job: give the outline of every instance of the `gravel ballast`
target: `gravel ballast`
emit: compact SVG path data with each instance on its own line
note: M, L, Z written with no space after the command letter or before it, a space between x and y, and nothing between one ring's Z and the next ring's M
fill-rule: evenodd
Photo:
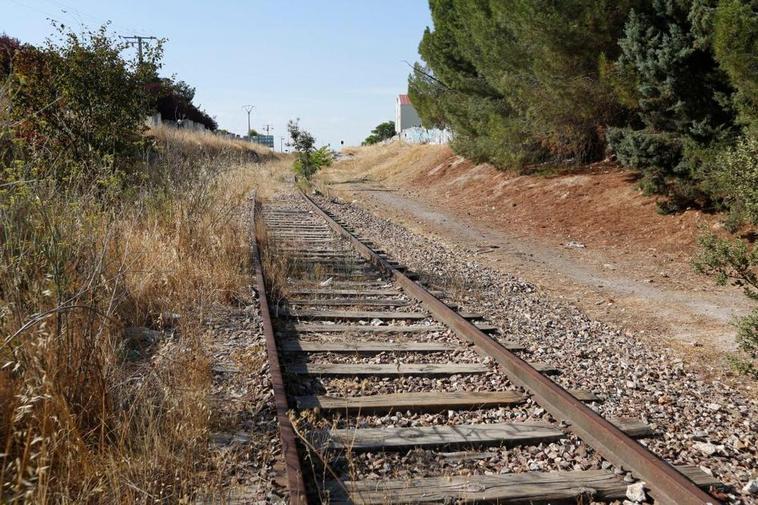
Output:
M551 298L526 282L480 265L473 251L450 247L441 241L428 239L372 214L359 206L319 198L319 204L351 225L355 232L381 246L387 253L445 291L449 300L459 304L461 310L480 312L503 330L502 339L518 342L529 350L528 359L558 366L562 373L554 379L565 387L589 389L606 397L605 401L592 406L605 417L630 417L644 420L663 434L643 441L652 451L673 464L693 464L714 475L730 488L721 498L730 503L757 504L758 496L750 493L748 483L758 476L758 405L732 385L709 377L703 372L690 367L672 351L610 325L590 319L575 307ZM494 454L474 460L455 461L455 465L480 466L486 471L495 471L488 463L502 457L515 458L519 468L528 469L531 462L553 461L544 468L560 468L575 464L577 458L564 458L565 450L543 446L534 454L510 450L504 455L491 448ZM363 461L352 470L362 475L390 476L381 469L397 467L396 454L381 462ZM423 466L428 459L427 451L419 451L409 463ZM591 451L585 455L588 469L600 464Z
M242 307L219 307L208 322L213 360L212 418L211 449L213 460L227 491L224 497L214 497L228 503L286 503L287 499L274 401L262 325L257 303Z

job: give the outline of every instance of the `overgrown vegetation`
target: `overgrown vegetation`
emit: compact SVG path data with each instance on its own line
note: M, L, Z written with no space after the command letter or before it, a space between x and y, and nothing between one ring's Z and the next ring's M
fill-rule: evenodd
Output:
M721 153L717 160L719 168L717 176L721 178L718 184L723 192L723 198L731 212L728 221L730 231L734 232L739 223L747 222L754 225L758 224L758 137L746 135L733 146Z
M736 232L743 223L758 225L758 139L747 135L733 147L721 154L717 161L720 165L721 187L725 189L725 198L728 202L731 213L726 223L731 232ZM743 288L745 295L758 303L758 246L740 238L723 239L710 232L700 236L700 250L695 260L695 267L697 271L714 277L719 284L724 285L730 282ZM738 347L747 357L734 359L737 368L758 377L758 369L754 363L758 355L758 306L751 313L736 322Z
M454 149L475 161L489 161L500 167L526 169L535 162L588 161L604 158L609 147L623 164L641 171L644 189L670 197L660 208L666 213L691 206L718 207L731 205L729 173L724 173L717 161L720 154L737 144L739 137L756 139L755 120L758 101L758 8L752 0L654 0L535 2L516 0L430 0L434 28L425 30L419 49L425 64L417 64L409 80L409 93L426 127L443 126L454 130Z
M64 31L43 47L26 46L6 37L0 43L0 281L0 364L0 503L131 503L192 501L200 485L213 490L212 469L205 458L212 421L208 404L211 376L203 320L216 303L239 300L248 284L246 235L242 215L249 191L259 180L250 163L267 154L212 136L158 129L146 137L142 124L152 108L148 84L160 67L160 50L145 53L144 64L122 58L122 45L105 28L82 35Z
M385 121L376 126L371 132L371 133L362 143L362 145L372 145L393 138L397 134L394 121Z
M728 211L727 228L734 233L743 225L758 225L758 4L753 0L629 0L615 1L429 0L434 27L426 30L418 47L424 63L417 63L409 79L409 94L426 127L448 127L455 135L452 148L476 162L488 161L500 167L528 171L535 163L588 162L614 153L620 163L641 173L640 184L647 193L666 195L659 203L660 213L678 212L691 207ZM747 285L756 271L755 247L736 238L731 242L708 235L702 237L698 268L724 283L730 278ZM740 348L755 356L758 315L754 313L738 323Z
M742 241L722 239L711 233L707 233L700 237L701 250L695 261L695 267L699 272L713 276L719 284L724 285L730 282L737 286L742 287L746 296L753 300L758 302L758 247L749 245ZM749 360L758 358L758 308L754 308L750 314L737 321L737 342L740 350L746 354L747 358L736 360L741 369L758 376L758 368Z
M609 84L601 78L601 60L613 61L620 51L616 43L633 0L582 2L578 1L550 2L455 0L431 0L430 5L434 26L424 33L419 49L426 66L418 64L409 81L409 94L425 126L445 126L455 133L454 149L476 161L489 161L501 167L519 167L535 161L575 158L586 160L598 158L603 152L605 126L624 114L624 107L616 100Z
M296 157L293 168L296 174L303 179L308 180L320 169L331 165L333 161L333 155L331 149L327 146L316 148L316 141L311 133L301 128L298 121L290 120L287 126L291 141L288 145L294 149Z
M155 111L160 113L163 120L176 121L190 120L201 124L211 131L217 130L218 126L216 121L208 114L193 103L195 95L195 88L183 81L179 81L169 78L151 79L147 87L150 99L151 108Z
M112 39L104 28L82 36L61 30L58 37L39 48L29 45L17 45L8 61L9 74L0 76L4 81L4 113L7 126L4 136L4 178L11 180L49 180L68 188L96 183L101 191L116 190L144 182L147 175L142 165L136 162L147 147L140 128L151 110L144 89L146 76L157 71L159 50L149 52L142 67L124 60L120 55L127 46Z

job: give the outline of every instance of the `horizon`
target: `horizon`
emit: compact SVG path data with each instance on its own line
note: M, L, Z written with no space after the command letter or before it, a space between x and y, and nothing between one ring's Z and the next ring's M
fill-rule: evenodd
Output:
M318 144L338 149L342 140L349 146L359 145L376 125L394 118L395 96L407 93L408 64L419 60L417 48L425 27L432 24L426 1L403 2L396 0L369 5L341 0L331 2L329 8L300 0L295 1L284 17L281 7L265 2L226 2L224 6L193 5L189 8L175 0L158 4L139 0L129 4L43 0L35 2L20 0L0 0L6 20L0 31L25 43L39 44L55 34L50 19L63 23L75 31L99 27L110 20L110 32L119 35L154 36L167 39L161 75L177 77L196 89L195 103L218 121L219 128L243 135L247 128L247 114L242 107L252 103L251 127L264 134L266 124L271 125L277 151L283 135L287 141L286 125L289 120L300 119L300 124L316 137ZM247 50L244 43L252 39L252 51Z

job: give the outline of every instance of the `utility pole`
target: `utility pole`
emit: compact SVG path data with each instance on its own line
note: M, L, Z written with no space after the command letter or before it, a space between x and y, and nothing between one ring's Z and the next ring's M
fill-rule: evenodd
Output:
M267 135L269 135L271 130L273 130L274 129L272 125L268 124L266 124L262 127L265 129Z
M138 61L141 66L143 62L143 40L157 40L157 37L153 36L142 36L134 35L132 36L122 36L121 38L131 42L129 43L134 46L134 41L136 41L138 49Z
M285 137L283 136L281 136L280 139L280 152L284 152L283 147L283 142Z
M241 108L247 112L247 130L246 137L250 136L251 127L250 116L251 112L254 108L254 106L252 105L245 105Z

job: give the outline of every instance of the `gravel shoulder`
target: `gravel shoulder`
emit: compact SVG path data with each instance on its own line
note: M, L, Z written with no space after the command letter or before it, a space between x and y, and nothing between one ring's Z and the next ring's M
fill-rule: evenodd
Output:
M257 303L238 307L220 307L208 320L213 361L212 418L212 431L210 435L210 450L212 465L224 490L223 496L215 495L202 501L209 504L286 503L286 486L285 473L281 458L281 451L270 375L260 317Z
M212 481L218 484L207 490L208 496L199 496L195 503L232 505L253 504L287 504L286 473L282 458L273 391L257 291L251 285L231 303L216 306L204 317L213 378L210 402L211 418L208 455ZM247 207L240 219L250 220L251 215Z
M758 403L755 398L754 385L741 378L725 376L717 366L709 370L683 358L681 354L633 331L595 319L568 300L488 265L476 251L449 241L416 233L397 223L378 216L361 205L322 200L329 209L351 224L360 234L379 244L392 256L447 292L464 310L484 313L503 330L505 339L518 342L530 350L532 359L558 366L564 372L555 379L564 386L589 389L608 398L595 407L605 416L631 417L644 420L660 430L664 435L644 441L655 453L675 464L696 464L732 488L723 500L732 503L758 504L758 497L741 491L749 480L758 477ZM386 468L393 468L393 460L360 464L360 474L386 475ZM552 467L547 451L523 457L527 468L532 463ZM588 457L588 465L593 468L598 462ZM351 387L345 384L331 384L334 388ZM419 454L418 464L423 464L423 455Z
M453 154L446 146L412 146L396 143L350 151L335 165L317 176L330 191L423 235L442 239L452 247L468 250L482 264L529 281L555 297L569 300L594 318L621 325L679 350L682 356L699 355L705 363L712 363L715 352L726 366L724 354L736 349L734 319L748 313L752 305L737 287L717 287L713 281L694 272L691 263L702 228L719 229L721 217L692 210L664 217L655 212L655 198L643 196L630 173L606 162L578 168L579 172L539 176L521 176L473 163Z
M458 251L464 251L480 264L501 272L515 275L534 284L553 297L569 301L594 318L628 328L640 337L659 343L663 341L683 358L706 365L718 364L719 369L729 369L727 355L736 348L734 320L750 310L749 302L739 290L731 287L721 288L704 278L680 280L677 274L641 272L639 261L626 255L615 255L576 243L550 243L525 235L511 233L495 225L449 211L445 200L425 201L420 195L398 190L381 189L376 183L352 183L330 187L330 193L357 204L376 214L423 236L435 239Z

